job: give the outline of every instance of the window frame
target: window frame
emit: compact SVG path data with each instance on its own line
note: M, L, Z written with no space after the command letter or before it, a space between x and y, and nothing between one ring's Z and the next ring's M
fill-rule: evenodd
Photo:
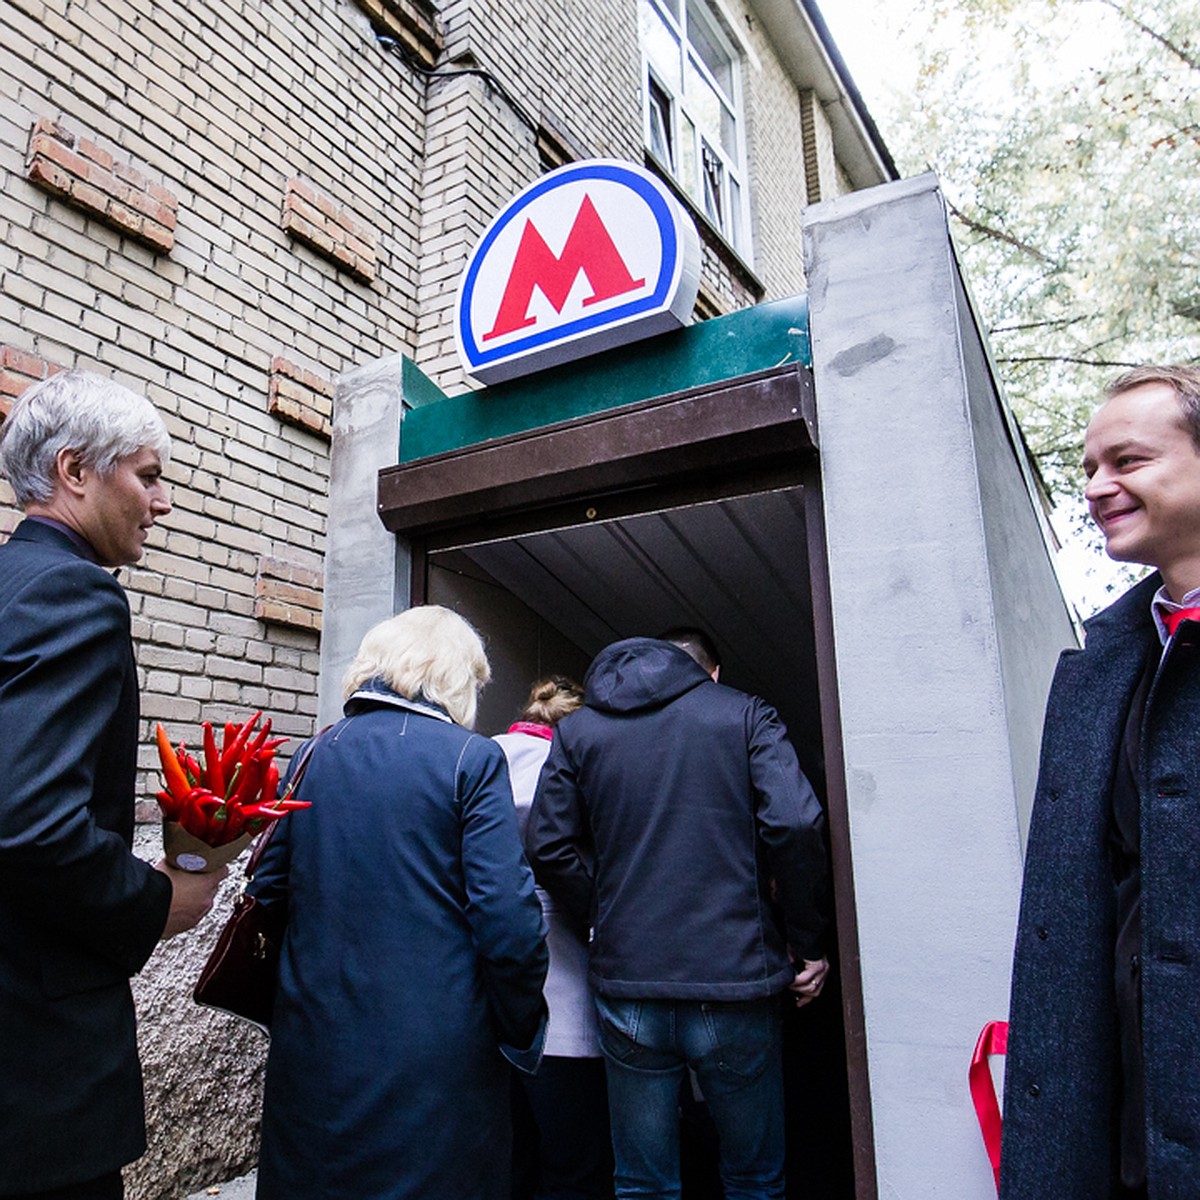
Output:
M743 52L726 25L721 9L705 0L639 0L664 26L673 39L678 53L679 88L673 87L651 63L639 16L639 40L642 62L643 114L643 141L648 155L673 179L699 213L738 255L750 264L752 257L746 163L746 118L743 89ZM722 147L719 130L715 140L696 119L696 109L687 94L687 69L694 69L733 121L734 153ZM730 83L728 89L717 80L689 35L693 7L702 10L705 38L727 57L730 65ZM706 196L709 179L704 156L706 149L722 170L716 216L711 211ZM666 159L656 150L655 117L665 116ZM664 114L656 93L667 101L668 111ZM691 126L691 152L683 146Z

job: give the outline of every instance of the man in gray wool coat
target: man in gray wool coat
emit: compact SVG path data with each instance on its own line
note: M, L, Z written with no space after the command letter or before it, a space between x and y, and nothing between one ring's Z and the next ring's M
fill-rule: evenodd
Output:
M1038 785L1029 838L1013 980L1001 1171L1002 1200L1196 1200L1200 1195L1200 368L1147 366L1126 373L1109 388L1085 435L1086 500L1113 559L1155 567L1155 572L1086 624L1086 648L1064 652L1049 696Z

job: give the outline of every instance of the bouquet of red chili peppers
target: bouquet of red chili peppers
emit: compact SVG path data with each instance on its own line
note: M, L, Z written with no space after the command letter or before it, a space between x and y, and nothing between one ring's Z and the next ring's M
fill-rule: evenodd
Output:
M210 722L203 722L203 764L187 750L186 742L174 747L161 723L155 730L166 789L156 794L164 815L164 844L168 862L183 869L197 871L214 870L231 861L267 824L309 804L278 793L280 774L273 755L286 738L270 739L270 718L258 729L261 712L256 712L243 724L226 723L220 748Z

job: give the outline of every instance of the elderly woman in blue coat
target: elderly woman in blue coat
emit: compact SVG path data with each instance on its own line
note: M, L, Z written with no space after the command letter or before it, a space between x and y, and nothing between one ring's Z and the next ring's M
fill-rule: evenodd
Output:
M545 1025L542 989L547 963L543 919L519 840L504 755L494 741L472 733L478 691L491 674L479 637L465 621L445 608L426 606L409 610L369 630L345 679L346 717L319 737L299 791L313 806L288 819L265 852L251 891L265 903L287 903L288 915L267 1070L257 1197L261 1200L417 1200L503 1200L508 1190L510 1142L507 1057L521 1066L535 1066Z

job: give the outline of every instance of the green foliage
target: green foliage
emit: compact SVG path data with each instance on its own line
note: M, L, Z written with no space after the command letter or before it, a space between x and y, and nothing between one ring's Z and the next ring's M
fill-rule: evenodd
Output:
M951 207L967 273L984 316L1002 380L1051 489L1076 491L1082 429L1104 385L1125 367L1148 361L1200 361L1200 0L919 0L909 36L922 27L917 87L880 110L883 133L906 172L935 168Z

